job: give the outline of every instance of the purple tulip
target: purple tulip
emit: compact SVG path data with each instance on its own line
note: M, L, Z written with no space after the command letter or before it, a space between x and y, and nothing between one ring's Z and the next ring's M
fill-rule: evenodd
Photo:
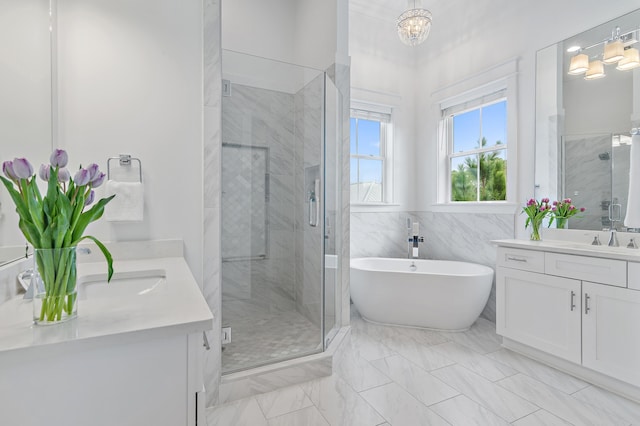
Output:
M554 208L553 206L551 210L555 212L556 210L557 212L557 208L555 205Z
M570 205L569 207L569 211L575 210L577 208L573 205Z
M70 173L67 168L62 168L58 170L58 182L68 182L70 179Z
M549 201L549 198L543 198L541 201L541 202L546 204L549 203L550 199Z
M535 198L534 200L533 198L531 199L527 202L527 206L531 206L536 204Z
M565 203L570 204L572 201L570 198L567 198L562 201Z
M556 206L560 203L558 201L553 201L553 206Z
M66 167L66 166L68 162L68 157L67 152L61 149L55 149L51 155L50 158L50 162L53 167L57 167L61 168Z
M102 172L100 172L92 179L91 184L92 188L96 188L100 186L104 181L106 177L106 174Z
M95 196L95 191L91 190L88 197L85 200L84 205L87 206L93 203Z
M87 185L90 181L90 172L86 169L82 168L78 170L74 176L73 180L75 184L77 187L81 187Z
M14 181L18 180L17 176L15 174L13 167L13 162L11 161L5 161L2 166L3 172L8 178Z
M90 178L91 183L95 178L99 172L99 167L97 164L93 163L87 167L88 172L89 170Z
M587 208L581 207L580 210L580 212L584 212L586 209Z
M40 168L39 169L39 176L43 181L47 181L48 183L50 176L50 167L49 165L41 164Z
M13 163L13 170L15 174L18 179L27 179L34 175L34 171L33 167L26 158L14 158Z

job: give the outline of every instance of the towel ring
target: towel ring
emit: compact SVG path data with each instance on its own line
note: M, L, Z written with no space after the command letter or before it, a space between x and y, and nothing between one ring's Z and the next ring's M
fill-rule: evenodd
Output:
M131 166L131 161L137 161L139 168L139 180L142 184L142 169L141 160L137 158L132 157L128 154L121 154L117 157L110 157L107 162L107 179L109 180L111 175L110 170L110 164L111 160L119 160L119 165L123 167L126 166Z

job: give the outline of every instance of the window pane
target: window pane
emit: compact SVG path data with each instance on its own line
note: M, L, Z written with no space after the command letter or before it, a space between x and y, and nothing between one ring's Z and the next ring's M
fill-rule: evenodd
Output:
M480 137L480 110L478 109L453 116L453 152L459 152L471 150L479 147Z
M359 159L359 175L358 202L382 202L382 160L375 160Z
M358 160L354 158L350 158L350 184L354 184L358 183Z
M350 121L350 153L353 154L357 154L357 141L356 137L357 131L357 121L355 118L351 118Z
M483 145L488 147L507 143L506 134L506 128L507 124L506 117L506 101L502 101L497 103L486 106L482 108L482 130L483 142L487 142Z
M381 129L380 122L362 119L358 119L358 154L363 155L369 155L380 156L380 139Z
M502 149L493 152L485 153L479 155L480 169L480 201L502 200L506 200L506 171L507 167L506 158L506 149Z
M451 159L451 201L477 201L477 155L470 155L472 156L456 157Z

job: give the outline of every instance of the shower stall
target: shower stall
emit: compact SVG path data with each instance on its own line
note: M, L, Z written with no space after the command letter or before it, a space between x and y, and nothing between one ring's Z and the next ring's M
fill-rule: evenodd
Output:
M221 254L222 258L222 316L223 336L222 373L231 373L323 351L337 330L336 317L340 308L336 295L339 266L338 256L340 240L335 231L341 229L339 201L340 164L338 144L339 119L337 115L340 109L338 91L326 72L223 49L222 150Z

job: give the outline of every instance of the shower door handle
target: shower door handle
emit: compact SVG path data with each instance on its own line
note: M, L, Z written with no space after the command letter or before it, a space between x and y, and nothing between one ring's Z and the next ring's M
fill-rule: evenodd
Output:
M309 200L309 225L312 227L318 227L318 220L320 211L320 207L317 198L314 194L311 194Z

